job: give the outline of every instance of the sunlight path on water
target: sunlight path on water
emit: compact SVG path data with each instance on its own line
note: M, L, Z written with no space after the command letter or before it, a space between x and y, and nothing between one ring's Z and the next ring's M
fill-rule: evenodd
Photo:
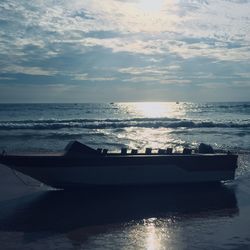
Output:
M172 102L167 102L169 103L163 102L138 102L134 103L120 103L118 104L120 108L126 110L129 115L140 117L156 118L167 117L172 118L181 116L185 115L185 109L183 104L180 105L176 103Z

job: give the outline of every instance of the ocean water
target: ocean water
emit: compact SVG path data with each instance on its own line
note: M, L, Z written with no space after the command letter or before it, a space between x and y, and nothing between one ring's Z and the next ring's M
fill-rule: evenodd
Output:
M201 142L209 143L216 148L235 151L248 151L250 148L250 103L207 103L201 104L187 103L108 103L98 104L0 104L0 149L5 149L9 151L31 151L62 150L69 140L78 140L92 147L103 147L113 151L118 151L121 147L136 148L143 151L145 147L159 148L172 147L179 151L184 147L188 147L195 148Z
M75 192L56 191L46 187L37 185L30 180L31 186L25 187L8 169L0 168L0 242L3 249L154 249L250 249L250 103L181 103L102 103L70 104L0 104L0 149L9 152L39 152L63 150L69 141L76 140L95 148L106 148L110 151L119 151L121 147L134 148L144 151L147 146L154 149L171 147L180 152L184 147L195 148L202 142L210 144L218 151L228 150L239 154L238 167L235 180L215 187L206 186L196 187L169 187L119 190L106 190L95 192L90 190Z

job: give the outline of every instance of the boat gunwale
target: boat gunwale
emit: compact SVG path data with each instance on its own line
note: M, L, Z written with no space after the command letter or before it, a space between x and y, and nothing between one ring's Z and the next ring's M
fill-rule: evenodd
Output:
M160 157L202 157L224 156L233 157L238 157L238 155L237 154L217 153L211 153L207 154L201 153L185 154L181 153L163 154L154 153L148 154L143 153L131 154L112 153L102 154L82 154L68 155L63 152L62 153L58 152L57 153L51 152L47 152L45 153L9 153L4 155L0 155L0 158L9 157L40 157L45 158L43 157L53 158L51 157L60 158L68 158L70 159L75 158L79 159L80 158L92 158L113 157L123 157L121 158L130 157Z

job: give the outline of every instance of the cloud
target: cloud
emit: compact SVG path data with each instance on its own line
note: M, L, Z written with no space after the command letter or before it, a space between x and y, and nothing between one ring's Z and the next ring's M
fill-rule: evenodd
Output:
M122 73L133 75L144 75L148 74L153 75L160 75L168 73L173 72L173 70L177 70L181 68L180 67L179 65L168 65L170 66L160 67L155 66L137 67L133 67L121 68L118 70L121 74Z
M4 73L9 73L16 74L18 73L30 75L47 76L51 76L56 74L57 72L53 70L47 70L42 68L36 67L27 67L16 65L12 65L10 66L5 67L1 70L3 74Z
M227 86L246 86L249 81L250 55L250 1L236 0L222 0L218 1L206 0L157 0L152 3L145 0L127 1L113 0L99 1L95 0L89 1L74 0L69 2L65 0L57 1L25 1L3 0L0 4L0 84L7 82L33 82L39 84L44 81L53 84L65 83L74 85L75 83L90 84L105 82L120 85L137 83L144 84L150 83L158 86L171 85L205 86L225 82Z
M7 81L5 80L10 81L16 79L12 77L0 77L0 82L2 80Z
M117 79L114 77L92 77L90 76L86 73L82 74L74 74L72 77L73 80L88 81L113 81Z
M19 28L18 33L10 32L9 37L14 38L5 45L12 45L12 49L30 45L50 49L46 55L55 55L58 45L67 43L78 48L101 46L111 49L115 52L126 51L124 52L151 54L176 53L184 58L200 55L210 55L225 60L239 57L241 59L243 53L249 50L249 19L250 2L222 1L217 2L207 1L161 1L162 8L158 11L145 11L143 7L149 4L145 1L93 1L72 1L69 6L68 1L60 1L56 5L55 1L37 2L28 5L23 1L12 1L4 2L0 5L4 14L2 20L11 31L15 31ZM238 41L239 48L232 51L229 57L222 56L231 41ZM196 38L204 41L190 45L185 39ZM215 44L208 44L205 39L215 39ZM218 51L211 54L212 50Z
M132 67L122 68L118 70L120 73L124 74L123 82L130 82L139 83L141 82L155 84L155 83L162 84L177 84L177 85L189 83L192 82L188 79L183 79L183 77L178 74L179 70L181 70L180 66L178 65L170 65L163 67L156 66L136 67Z

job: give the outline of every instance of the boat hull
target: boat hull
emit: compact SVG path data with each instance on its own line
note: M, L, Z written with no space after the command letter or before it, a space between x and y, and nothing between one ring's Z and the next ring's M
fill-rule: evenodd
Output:
M13 157L5 158L4 164L47 185L58 188L70 188L92 186L127 186L150 185L159 185L189 183L198 183L217 182L229 180L234 180L235 170L237 166L237 156L233 155L194 155L186 156L182 155L180 156L139 156L121 157L117 156L95 157L82 157L78 158L58 157L37 157L33 156L27 157Z
M234 179L234 171L215 171L193 172L188 172L179 168L176 166L153 166L146 166L142 169L135 166L128 166L121 169L114 167L101 168L95 167L86 167L82 168L78 167L70 167L70 169L66 167L60 168L60 171L52 167L50 168L36 168L35 170L31 167L26 168L20 167L15 167L16 170L24 174L32 177L50 186L58 188L68 188L90 186L123 186L154 185L176 184L181 183L194 183L217 182L225 180L230 180Z

